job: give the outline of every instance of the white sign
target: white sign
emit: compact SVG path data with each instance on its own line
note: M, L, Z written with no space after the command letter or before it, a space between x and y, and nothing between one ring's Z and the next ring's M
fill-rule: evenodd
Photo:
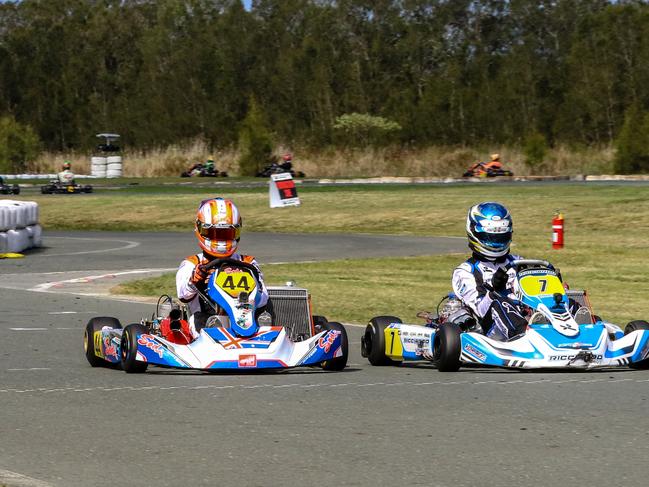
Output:
M300 200L297 194L297 189L290 173L271 174L269 190L270 206L271 208L291 206L296 206L300 205Z

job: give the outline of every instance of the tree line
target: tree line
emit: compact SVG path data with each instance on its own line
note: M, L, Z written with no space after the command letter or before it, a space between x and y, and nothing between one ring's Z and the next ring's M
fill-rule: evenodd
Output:
M97 143L93 134L102 131L120 132L131 147L157 147L201 136L216 147L237 144L251 107L275 140L318 147L353 142L340 136L341 116L364 113L399 128L390 134L390 141L409 145L493 143L515 143L541 135L548 144L610 144L617 139L625 124L625 113L638 117L649 110L649 4L639 0L256 0L249 10L238 0L26 0L0 3L0 115L33 130L47 150L86 149Z

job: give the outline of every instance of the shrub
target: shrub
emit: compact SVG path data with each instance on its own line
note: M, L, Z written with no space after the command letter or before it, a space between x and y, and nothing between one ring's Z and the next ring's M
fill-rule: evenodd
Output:
M392 141L393 137L402 129L398 123L382 117L369 115L370 114L351 113L338 116L334 123L333 128L337 134L340 141L345 145L366 147L370 145L385 145Z
M40 142L37 136L30 126L20 124L11 116L0 117L0 173L21 172L25 170L27 161L35 158L38 154L40 150Z
M614 168L617 173L626 174L645 171L649 170L649 114L642 111L637 105L632 105L625 113L624 123L615 144L617 150L614 161Z
M273 146L271 137L266 125L262 111L253 97L250 102L248 111L245 118L242 123L239 132L239 149L241 153L239 160L239 166L240 174L244 176L255 176L258 171L275 160L273 153Z
M547 143L545 138L541 133L536 132L525 138L523 150L525 157L525 164L533 171L537 168L542 165L546 156L548 149Z

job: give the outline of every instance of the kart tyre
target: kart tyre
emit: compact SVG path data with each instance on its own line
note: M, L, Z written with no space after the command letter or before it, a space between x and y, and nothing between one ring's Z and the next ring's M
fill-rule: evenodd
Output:
M333 359L322 362L321 366L323 370L332 371L341 371L346 367L348 359L348 339L346 331L343 325L337 322L327 322L324 326L324 330L335 330L341 332L341 341L342 355Z
M440 327L435 334L433 348L433 360L440 372L455 372L459 370L460 366L461 342L461 329L456 323L448 323Z
M20 187L16 184L14 184L12 188L12 191L14 195L16 195L20 194Z
M41 189L41 193L44 194L50 194L51 192L48 187L44 186L42 186Z
M118 319L111 317L95 317L90 319L86 326L84 334L84 350L86 358L92 367L104 366L109 363L96 355L94 349L94 333L101 330L105 326L121 330L122 326Z
M86 193L92 193L93 191L93 190L92 186L86 186L83 188L83 192Z
M403 323L400 318L393 316L377 316L370 320L361 339L361 352L362 356L367 357L370 363L374 366L379 366L394 365L399 363L388 358L385 353L385 328L393 323Z
M121 341L120 353L122 369L128 373L142 373L146 371L148 363L144 362L139 362L136 360L138 344L137 343L138 335L144 334L148 333L148 329L140 324L130 324L124 328Z
M626 335L632 332L642 330L649 330L649 322L642 320L635 320L628 323L625 328L623 333ZM629 364L629 367L635 369L644 370L649 369L649 358L648 358L641 361Z

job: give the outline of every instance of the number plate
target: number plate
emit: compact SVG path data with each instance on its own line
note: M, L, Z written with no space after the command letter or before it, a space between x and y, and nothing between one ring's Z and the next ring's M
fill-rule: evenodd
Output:
M556 293L563 294L565 293L564 287L558 277L551 275L532 275L523 277L519 280L519 284L522 291L528 296L532 297L546 295L552 295Z
M243 271L220 271L215 280L216 285L231 296L236 298L242 292L252 293L256 287L256 283L254 278L251 273Z

